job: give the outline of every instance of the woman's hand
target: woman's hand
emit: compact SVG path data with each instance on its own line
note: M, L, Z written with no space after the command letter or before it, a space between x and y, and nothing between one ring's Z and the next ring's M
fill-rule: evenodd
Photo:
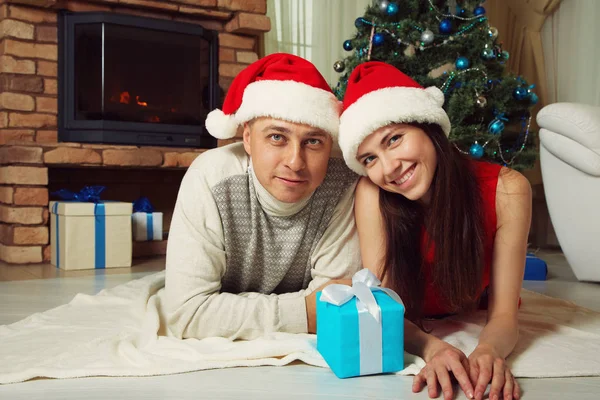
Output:
M496 400L502 399L506 400L520 399L520 387L507 366L504 358L500 357L492 347L479 345L468 358L471 382L475 383L475 400L482 400L488 384L491 380L491 386L489 394L489 400Z
M430 398L438 398L438 382L441 387L444 400L449 400L453 399L453 391L450 371L458 382L465 395L469 398L473 398L473 387L469 378L469 362L466 356L463 352L447 343L440 340L427 352L432 356L424 358L427 363L418 374L414 377L413 384L413 392L420 392L426 384L428 388L428 393Z

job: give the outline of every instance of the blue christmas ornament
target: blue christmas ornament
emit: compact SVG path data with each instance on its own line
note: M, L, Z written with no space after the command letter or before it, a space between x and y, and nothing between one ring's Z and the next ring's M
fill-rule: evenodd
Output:
M505 127L505 125L503 121L508 121L508 120L505 116L504 118L504 113L498 113L497 115L496 113L496 118L491 121L488 126L488 131L490 134L497 135L502 133Z
M489 61L494 59L495 57L495 53L493 49L489 48L484 48L481 54L481 56L484 60Z
M349 51L350 51L354 48L353 47L351 40L346 40L345 42L344 40L343 46L344 50Z
M373 37L373 44L377 46L378 46L384 43L385 37L382 33L375 33Z
M528 97L529 94L526 88L520 87L516 87L513 92L513 96L515 99L520 101L523 100Z
M480 16L485 14L486 12L485 8L481 6L479 6L474 9L473 14L476 16Z
M362 17L360 17L355 20L355 27L358 28L362 28L364 26L364 22Z
M469 68L470 64L469 60L465 57L460 56L457 60L456 59L455 65L458 70L464 70L468 68Z
M399 8L397 4L395 3L389 3L386 10L386 14L389 16L392 16L396 14L399 10Z
M441 21L439 25L439 32L443 34L450 34L452 31L452 22L451 20L446 18Z
M484 149L481 145L476 142L472 145L471 146L469 150L469 154L474 158L476 158L478 159L482 157L484 153Z
M502 57L506 60L508 60L510 55L508 51L507 52L506 50L502 52Z
M536 105L539 100L538 95L536 93L532 92L529 95L529 99L530 103L534 105L535 103Z

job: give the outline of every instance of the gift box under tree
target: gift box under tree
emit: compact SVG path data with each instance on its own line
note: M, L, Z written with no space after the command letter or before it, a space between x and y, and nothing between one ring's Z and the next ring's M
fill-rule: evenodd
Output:
M133 240L138 241L159 241L163 240L163 212L155 212L153 207L148 198L142 196L133 203L132 225L133 233Z
M404 318L405 308L399 296L392 290L378 287L381 283L367 268L354 274L352 287L338 284L329 285L321 292L317 294L317 349L338 378L342 378L383 373L392 373L404 369Z
M96 194L85 196L85 188L79 194L61 190L62 198L72 198L66 201L51 201L49 205L51 216L50 226L51 238L51 263L60 268L68 270L111 268L118 267L130 267L132 262L131 216L132 210L132 202L101 201L98 194L101 189L91 190Z

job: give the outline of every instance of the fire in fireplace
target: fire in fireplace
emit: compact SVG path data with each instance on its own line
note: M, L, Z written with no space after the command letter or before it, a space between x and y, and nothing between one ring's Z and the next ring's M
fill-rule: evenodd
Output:
M218 67L218 36L216 32L192 24L107 13L73 13L65 12L60 15L59 28L59 141L198 147L210 148L216 146L216 141L207 132L204 125L207 113L219 106Z

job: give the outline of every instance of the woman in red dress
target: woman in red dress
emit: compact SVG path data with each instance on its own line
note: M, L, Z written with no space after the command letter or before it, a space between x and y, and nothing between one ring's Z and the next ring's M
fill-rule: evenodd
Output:
M504 360L514 349L518 336L517 312L523 276L531 214L531 189L527 180L518 172L498 165L475 161L463 155L449 142L450 122L443 108L444 94L435 87L425 89L391 65L379 62L366 62L355 68L348 81L340 127L339 143L349 168L366 177L360 180L356 190L355 211L363 264L379 276L384 285L398 292L406 305L405 350L423 358L427 364L414 379L413 391L419 392L427 385L430 397L437 397L440 386L445 400L453 398L451 378L455 378L468 398L482 399L490 382L490 400L520 398L520 390ZM423 320L471 310L478 307L487 308L487 322L480 335L478 346L468 355L423 330Z

